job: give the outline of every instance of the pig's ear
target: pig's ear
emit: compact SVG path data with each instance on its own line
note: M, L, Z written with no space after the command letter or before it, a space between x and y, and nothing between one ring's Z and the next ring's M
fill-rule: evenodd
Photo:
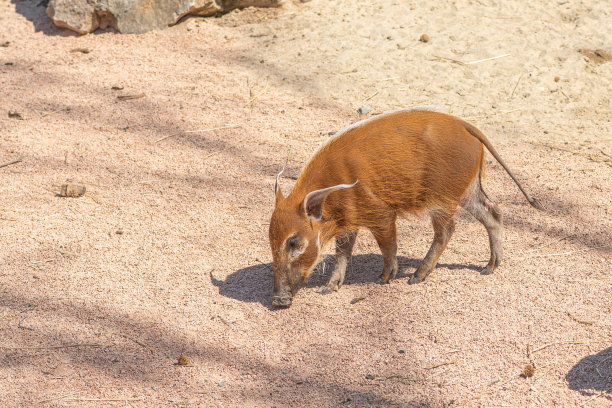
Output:
M278 174L276 177L275 188L275 200L276 204L283 199L284 199L284 197L280 188L279 180L285 169L284 166L283 168Z
M322 217L322 207L325 200L328 195L335 191L339 190L353 187L357 184L359 180L352 184L341 184L323 189L313 191L306 195L304 202L304 209L308 217L314 221L320 221Z

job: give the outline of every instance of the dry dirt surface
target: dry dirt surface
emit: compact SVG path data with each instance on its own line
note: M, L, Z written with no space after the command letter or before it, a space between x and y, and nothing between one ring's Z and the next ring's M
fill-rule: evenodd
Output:
M131 36L105 32L80 37L52 25L44 13L44 1L0 0L0 164L21 160L0 169L0 406L58 407L611 407L612 403L612 61L612 3L593 0L502 2L487 0L440 2L400 1L290 1L281 9L245 9L214 19L191 18L163 31ZM290 155L282 187L286 194L311 154L329 135L351 123L383 111L429 104L471 121L487 135L530 192L547 205L544 213L530 207L502 168L488 155L486 190L505 214L504 262L492 276L478 275L489 256L486 230L466 213L458 212L456 231L437 268L422 285L408 285L408 278L428 249L433 234L427 218L410 218L398 222L400 274L388 285L375 284L383 262L371 234L361 231L344 287L328 296L315 293L332 269L333 248L288 309L273 309L271 258L267 235L275 176ZM85 196L65 198L57 195L65 182L86 186ZM361 116L357 109L367 103L375 109Z

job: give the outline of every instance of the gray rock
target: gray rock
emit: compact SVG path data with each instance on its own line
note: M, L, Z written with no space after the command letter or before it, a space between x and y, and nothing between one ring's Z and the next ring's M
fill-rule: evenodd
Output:
M373 110L374 109L373 106L369 105L362 105L357 111L358 113L362 115L367 113Z
M88 33L97 29L111 27L122 33L142 33L154 30L158 30L177 23L182 18L188 15L210 16L220 12L228 12L234 9L252 6L257 7L279 7L285 0L50 0L47 10L47 14L57 26L67 28L82 34Z
M85 34L93 31L99 27L99 20L95 10L97 0L50 0L46 11L48 16L51 18L56 26L70 29L81 34Z

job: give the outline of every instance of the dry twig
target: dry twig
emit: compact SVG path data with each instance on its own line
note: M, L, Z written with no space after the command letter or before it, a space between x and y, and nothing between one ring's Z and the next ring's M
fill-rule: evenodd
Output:
M523 75L523 73L522 72L518 79L512 92L509 99L511 100L513 97L516 90Z
M380 93L380 91L376 91L375 93L365 99L364 99L362 103L365 102L369 101L371 99Z
M398 306L383 316L382 317L381 319L385 319L386 318L397 311L403 307L408 305L412 301L407 301L403 302Z
M535 349L531 351L531 354L552 346L559 345L567 345L576 344L578 345L583 344L605 343L607 340L596 340L592 341L588 340L590 341L575 341L555 342L546 344Z
M506 57L511 55L512 54L508 53L506 54L505 54L488 58L472 61L465 63L465 65L468 65L475 64L479 63L496 59Z
M454 59L440 56L434 55L435 58L434 61L447 61L455 63L461 65L465 65L465 63L461 61Z
M63 398L64 401L79 401L100 402L120 402L137 401L141 401L144 399L140 398L90 398L78 397L75 397L71 398Z
M260 97L264 95L266 92L268 88L269 83L268 80L269 79L267 76L266 81L266 83L262 92L255 96L250 99L243 107L244 108L250 105L251 104Z
M151 348L144 343L132 337L122 333L119 333L121 336L133 342L150 351L152 351Z
M8 166L22 162L22 160L21 158L2 164L0 164L0 168Z
M47 350L67 348L84 347L91 347L98 348L103 346L100 344L95 344L80 343L76 344L68 344L56 346L28 346L18 347L0 346L0 349L11 350Z
M598 394L590 398L582 404L579 406L582 407L586 405L592 401L596 399L609 392L612 392L612 388L608 388L610 389L605 390Z
M117 96L117 98L119 101L123 101L137 99L145 97L145 94L143 93L139 94L135 94L121 95Z
M165 136L154 141L154 143L158 143L172 137L183 134L192 133L201 133L224 129L229 128L238 127L242 125L240 124L225 124L224 126L212 128L195 130L184 131Z
M579 319L573 315L568 311L567 314L571 319L579 323L587 325L592 325L596 322L588 321L587 321Z
M437 368L443 366L454 364L458 361L456 360L452 360L454 361L446 362L442 363L427 367L424 367L424 369L429 370Z

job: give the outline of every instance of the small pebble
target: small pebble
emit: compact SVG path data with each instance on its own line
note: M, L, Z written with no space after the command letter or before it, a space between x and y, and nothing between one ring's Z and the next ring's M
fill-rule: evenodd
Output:
M427 34L422 34L420 38L419 37L419 41L426 43L430 41L430 36Z
M190 364L190 362L189 357L184 354L180 354L178 357L178 365L182 366L186 366Z
M121 235L125 232L124 231L120 229L119 228L116 232L116 234Z
M223 380L222 380L217 384L221 387L223 387L225 385L225 381Z
M373 106L369 105L363 105L356 111L360 114L365 114L373 110L374 109Z
M555 76L554 79L555 82L559 82L560 81L560 77L559 76Z
M375 379L375 376L374 376L370 374L369 374L365 376L366 379L371 380Z
M526 378L531 377L534 375L535 371L535 369L533 365L529 364L525 366L525 367L523 370L521 375Z
M401 354L405 354L406 352L406 350L404 349L399 349L399 353Z
M60 193L59 195L62 197L79 197L85 194L86 190L86 187L84 186L73 184L65 184L61 186Z

